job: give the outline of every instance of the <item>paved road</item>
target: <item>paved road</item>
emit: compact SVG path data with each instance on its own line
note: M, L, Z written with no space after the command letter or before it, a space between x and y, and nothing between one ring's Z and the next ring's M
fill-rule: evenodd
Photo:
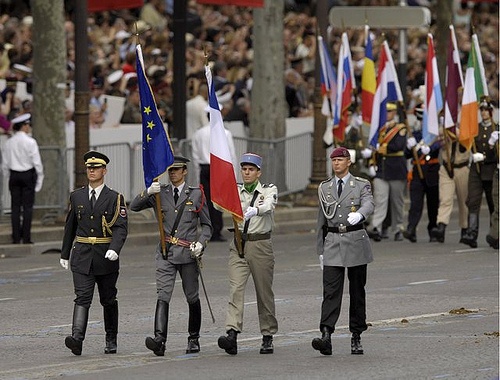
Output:
M144 338L152 334L155 293L152 245L148 241L142 246L127 246L123 252L119 284L120 328L117 355L103 355L104 339L101 308L96 295L90 315L90 321L82 357L75 357L64 347L64 337L70 333L73 294L70 272L60 269L56 253L0 260L0 379L38 379L47 378L96 379L264 379L353 379L497 379L499 374L499 345L498 337L499 315L499 253L485 246L483 235L479 248L474 250L458 243L458 227L449 226L446 244L424 242L422 238L418 243L384 241L374 244L375 260L369 267L367 294L369 329L362 335L365 352L363 356L350 356L350 336L347 326L347 296L337 331L333 337L334 355L323 357L311 348L311 340L317 336L321 297L321 278L314 247L315 237L312 233L277 235L274 240L276 256L275 295L280 332L275 338L275 355L259 355L260 337L257 322L255 296L251 282L247 292L244 331L239 337L239 354L231 357L217 347L217 337L224 333L224 320L228 289L226 275L227 243L213 243L205 254L203 273L216 321L212 324L206 301L202 298L203 322L201 337L202 352L198 355L185 355L187 320L187 309L179 282L173 296L166 357L156 357L144 347ZM461 314L450 314L450 310L461 310Z

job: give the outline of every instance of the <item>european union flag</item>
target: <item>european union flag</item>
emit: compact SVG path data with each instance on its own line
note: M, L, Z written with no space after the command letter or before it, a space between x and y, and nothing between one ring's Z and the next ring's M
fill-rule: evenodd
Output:
M142 114L142 137L143 159L143 169L146 188L148 188L156 178L163 174L174 161L174 155L170 140L158 112L153 94L144 69L144 64L141 46L137 44L136 51L136 62L138 86L139 90Z

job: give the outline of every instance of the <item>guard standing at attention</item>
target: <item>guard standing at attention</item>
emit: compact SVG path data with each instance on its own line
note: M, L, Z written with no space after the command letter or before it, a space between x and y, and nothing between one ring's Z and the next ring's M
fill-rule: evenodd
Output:
M105 354L115 354L117 350L118 316L117 290L116 285L119 274L119 254L127 238L128 228L127 210L123 195L111 189L104 184L104 178L107 172L107 165L110 159L105 155L95 151L90 151L83 155L87 173L88 185L73 191L70 196L69 207L64 232L60 263L65 270L71 268L73 275L74 291L76 295L73 314L72 335L66 337L65 343L74 355L81 355L84 338L86 333L89 311L93 297L95 286L97 283L100 301L103 308L106 337Z
M323 277L323 300L321 308L320 330L323 337L313 339L312 344L313 348L324 355L332 355L331 335L335 330L335 326L340 315L346 267L349 286L350 303L349 310L349 329L352 334L351 343L351 354L363 354L360 335L367 329L366 318L366 305L365 288L367 277L367 264L373 261L370 239L363 225L363 221L373 213L374 205L370 182L362 178L352 176L349 171L350 162L350 155L347 149L342 146L334 150L330 156L335 176L321 183L318 189L319 199L319 208L317 228L317 252L319 256Z
M244 298L245 288L251 274L255 287L260 330L263 336L260 354L270 354L274 353L273 336L278 330L278 323L276 319L274 293L272 287L273 283L275 259L271 237L272 230L274 226L274 211L277 201L278 191L276 186L272 184L262 184L259 179L261 175L262 156L252 153L244 153L241 158L240 162L243 184L238 184L238 190L245 221L239 225L241 237L241 248L238 242L234 241L230 244L230 253L228 266L230 290L226 321L226 330L227 336L220 336L217 345L231 355L237 355L237 335L243 330Z
M35 139L30 136L31 132L31 116L28 112L17 117L12 120L14 135L7 140L2 151L2 170L5 178L8 179L9 188L11 195L11 208L12 242L15 244L20 244L22 239L23 244L31 244L31 230L35 193L40 191L43 185L44 173L38 145ZM21 220L21 208L22 210L22 223Z
M157 247L155 259L156 263L156 276L157 298L154 327L154 337L147 337L145 341L146 347L158 356L164 356L166 346L169 312L169 306L175 284L177 272L179 272L185 297L189 307L187 354L200 352L199 337L201 325L201 305L199 297L199 268L197 262L201 257L206 246L211 237L212 229L206 198L200 188L188 186L185 181L187 174L187 167L188 159L181 156L174 156L174 162L168 169L170 184L166 185L154 181L149 188L134 198L130 205L131 211L139 211L149 208L154 208L157 214L155 194L159 193L160 197L163 226L166 239L165 256L163 254L161 242ZM198 234L198 224L202 226Z

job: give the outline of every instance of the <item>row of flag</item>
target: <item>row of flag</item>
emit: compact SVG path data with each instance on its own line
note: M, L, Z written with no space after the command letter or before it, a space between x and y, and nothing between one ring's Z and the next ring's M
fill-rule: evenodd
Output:
M454 28L450 26L450 32L447 61L444 105L441 89L433 38L429 33L427 37L427 53L425 79L425 91L423 123L423 138L425 143L430 144L439 134L439 118L441 111L444 111L444 127L455 135L458 122L459 108L459 90L463 88L459 141L465 148L470 149L478 132L478 104L481 98L488 95L483 63L481 57L477 35L472 35L472 41L464 83ZM361 76L361 110L363 122L370 127L368 143L375 148L378 140L378 132L386 121L386 104L392 101L403 105L403 98L392 56L387 41L382 42L378 62L378 70L376 74L369 28L365 26L365 53L364 64ZM337 70L332 65L326 44L322 37L318 35L318 44L321 68L321 87L323 98L322 114L331 118L333 125L333 136L335 141L343 143L348 115L347 111L354 101L356 95L352 92L356 87L353 71L353 66L347 34L342 33Z

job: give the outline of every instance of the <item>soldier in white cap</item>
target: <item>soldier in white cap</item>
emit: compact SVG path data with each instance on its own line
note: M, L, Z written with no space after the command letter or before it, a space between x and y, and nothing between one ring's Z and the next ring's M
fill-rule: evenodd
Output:
M274 353L273 336L278 331L278 325L275 313L274 293L272 287L275 261L271 237L272 230L274 225L274 211L277 201L278 191L276 186L272 184L262 184L259 180L261 173L262 157L252 153L247 153L242 156L240 162L243 184L238 184L238 190L244 214L245 221L239 225L241 237L241 245L234 241L230 244L229 271L230 294L226 319L226 328L227 336L220 336L217 345L231 355L237 355L237 334L241 333L243 328L244 300L244 293L249 276L252 276L255 287L260 329L263 336L260 354L270 354Z
M11 195L11 212L12 234L13 243L16 244L22 243L27 244L31 244L31 228L35 193L40 191L42 187L44 177L43 166L41 159L37 142L31 135L31 116L28 112L17 117L12 120L14 135L6 141L2 154L2 168L5 178L7 178ZM21 209L22 211L22 223L21 220Z

